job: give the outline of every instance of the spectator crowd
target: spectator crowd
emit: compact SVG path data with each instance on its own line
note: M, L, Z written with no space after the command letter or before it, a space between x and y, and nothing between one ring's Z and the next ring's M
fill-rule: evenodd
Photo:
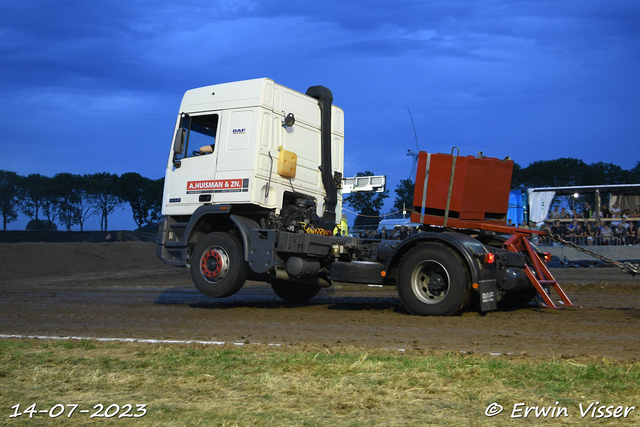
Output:
M540 229L579 245L639 245L638 228L640 220L640 205L637 205L634 211L626 210L622 211L616 202L610 208L603 204L597 220L593 210L589 204L585 202L583 211L572 213L563 208L559 211L557 206L549 213L549 217L542 225ZM551 239L547 237L542 237L539 243L545 245L551 245ZM529 226L523 225L527 228L538 228L531 222Z

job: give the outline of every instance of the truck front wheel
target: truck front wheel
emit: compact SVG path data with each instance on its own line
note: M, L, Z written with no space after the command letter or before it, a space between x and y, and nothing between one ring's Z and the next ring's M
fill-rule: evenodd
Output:
M400 264L397 280L397 288L403 306L412 314L446 316L460 314L468 307L470 300L470 281L467 267L459 255L447 247L437 243L425 243L417 246L406 255Z
M247 276L240 242L233 234L221 232L214 232L206 235L197 243L191 255L190 270L193 283L201 293L210 297L217 298L225 297L235 294L243 285Z

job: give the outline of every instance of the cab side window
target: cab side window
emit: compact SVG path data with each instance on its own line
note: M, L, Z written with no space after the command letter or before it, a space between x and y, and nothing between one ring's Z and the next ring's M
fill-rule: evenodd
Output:
M181 159L211 154L214 151L218 121L218 114L211 115L189 116L184 116L181 120L180 127L186 131L186 134L183 151L175 158Z

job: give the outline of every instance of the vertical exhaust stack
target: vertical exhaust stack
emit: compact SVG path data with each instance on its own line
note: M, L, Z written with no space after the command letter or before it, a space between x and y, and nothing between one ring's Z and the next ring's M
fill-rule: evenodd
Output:
M327 194L325 198L324 211L322 216L322 220L333 224L330 229L334 228L336 219L337 193L337 189L335 181L332 174L331 126L332 121L331 108L333 99L332 92L327 88L323 86L311 86L305 94L318 100L321 111L321 163L320 167L323 185Z

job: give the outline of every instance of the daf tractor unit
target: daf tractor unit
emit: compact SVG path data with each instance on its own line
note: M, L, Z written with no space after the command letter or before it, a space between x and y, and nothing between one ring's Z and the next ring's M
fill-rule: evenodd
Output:
M401 302L408 312L419 315L455 315L469 309L488 311L497 309L499 304L529 302L545 285L556 284L536 252L527 241L528 231L505 226L513 161L494 158L424 153L419 153L411 221L421 224L419 232L401 241L368 239L332 234L341 213L345 122L343 111L334 105L332 91L322 86L312 86L303 94L264 78L197 88L186 92L180 105L167 164L156 255L167 264L189 269L194 284L203 294L215 298L227 297L239 291L247 279L269 282L277 295L287 302L306 302L324 288L340 283L396 286Z

